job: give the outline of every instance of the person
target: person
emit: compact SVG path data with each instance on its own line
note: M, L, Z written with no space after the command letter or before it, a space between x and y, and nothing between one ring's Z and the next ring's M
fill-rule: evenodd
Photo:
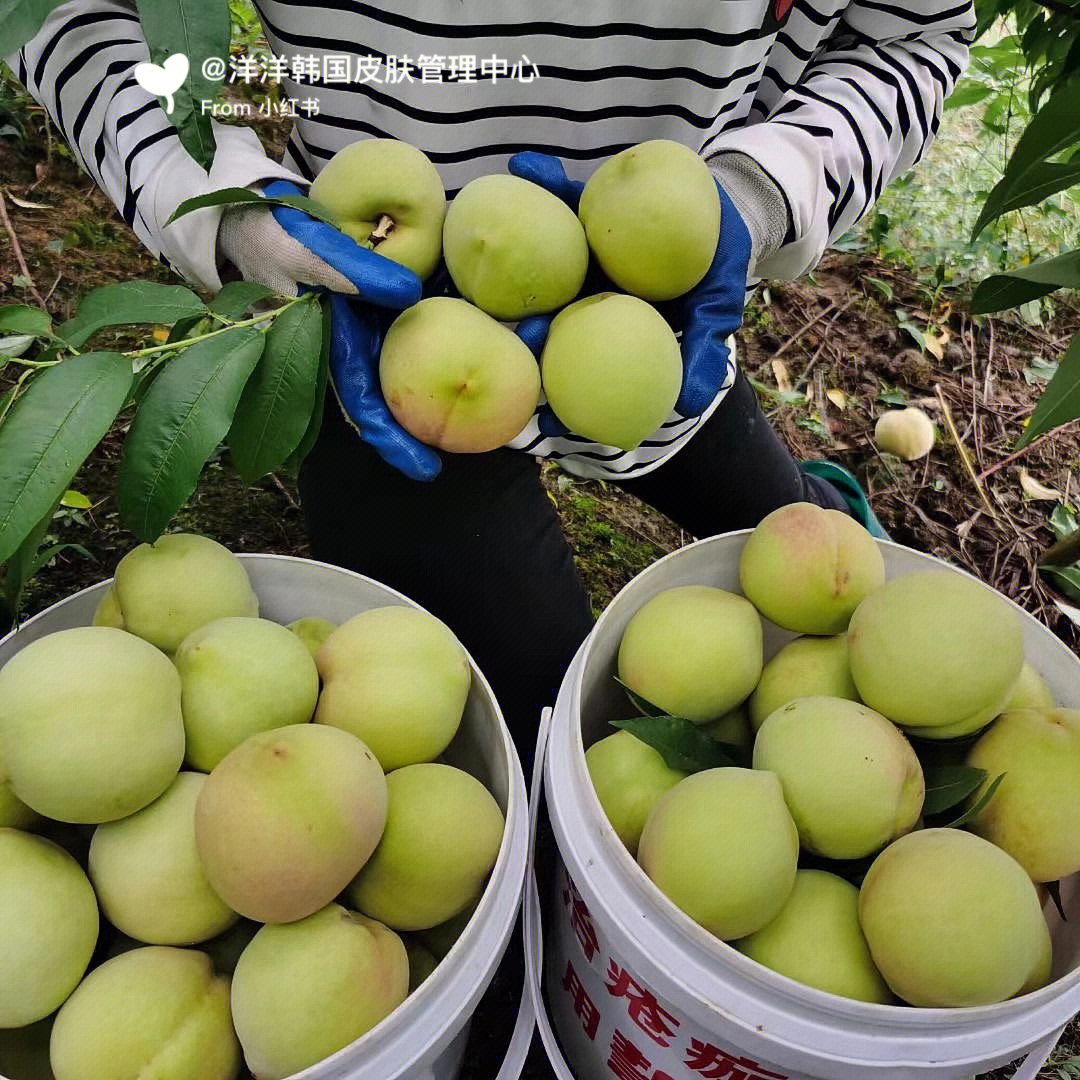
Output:
M308 103L294 121L283 162L271 161L250 128L212 121L217 150L207 171L190 158L160 101L137 84L133 68L149 56L133 0L66 0L7 64L53 119L74 153L148 248L186 280L213 291L229 273L262 282L285 296L312 286L333 292L332 382L321 434L300 472L299 487L314 557L361 571L405 593L449 624L490 680L525 761L529 759L541 708L551 703L573 653L590 629L593 613L537 467L546 457L577 476L600 478L644 499L697 537L750 526L781 504L802 500L853 513L872 529L876 523L853 478L827 463L798 465L767 423L733 352L748 280L794 278L812 268L830 243L851 227L890 182L918 162L933 138L946 99L964 68L975 25L973 0L691 0L659 5L649 0L541 0L529 7L506 0L432 0L421 6L386 0L255 0L288 98ZM676 410L655 436L628 453L590 443L558 428L542 410L509 447L478 455L438 455L395 425L378 393L375 363L380 334L392 311L416 299L418 285L394 276L341 234L292 209L209 208L164 224L180 201L225 186L304 188L339 148L366 136L402 139L422 149L438 167L450 199L470 178L507 169L537 180L573 203L581 182L610 155L647 139L672 138L699 152L718 180L724 212L716 259L703 285L669 313L681 336L686 375Z

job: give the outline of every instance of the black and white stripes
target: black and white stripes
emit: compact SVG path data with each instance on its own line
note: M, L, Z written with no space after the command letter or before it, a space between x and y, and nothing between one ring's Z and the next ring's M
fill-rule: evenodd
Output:
M397 0L257 0L268 38L277 55L364 55L385 74L387 58L413 64L413 79L328 84L283 81L287 96L318 99L319 112L295 120L283 167L264 158L252 133L242 127L214 124L219 150L209 176L188 158L162 109L131 77L133 65L148 57L131 0L69 0L54 11L38 35L9 63L34 96L48 109L86 169L103 187L147 246L192 281L217 286L214 246L219 212L201 210L164 230L163 223L180 200L217 187L291 175L311 179L336 150L362 136L401 138L423 148L437 166L450 195L475 176L503 170L510 154L528 148L562 156L572 177L585 178L600 160L646 138L675 138L708 157L733 150L750 155L777 181L792 208L793 228L787 244L756 267L761 276L794 277L814 265L829 242L850 228L889 183L919 160L934 135L945 99L966 63L975 18L972 0L796 0L778 28L776 0L545 0L527 7L504 0L428 0L422 7ZM674 417L655 439L630 454L523 433L517 444L535 454L570 455L566 466L593 475L634 475L654 466L684 442L698 425ZM416 71L419 60L468 56L534 64L540 77L424 81Z

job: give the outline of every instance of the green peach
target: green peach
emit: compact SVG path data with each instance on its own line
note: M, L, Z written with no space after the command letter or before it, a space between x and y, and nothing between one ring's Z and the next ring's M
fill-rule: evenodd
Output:
M999 714L1017 682L1024 660L1020 623L1003 598L963 575L938 571L922 571L894 579L866 598L852 617L848 636L851 673L861 700L896 723L922 738L948 738L978 731Z
M753 754L753 767L770 771L779 777L786 802L798 829L802 847L832 859L857 859L873 853L895 838L913 828L921 813L925 791L922 769L912 747L892 723L869 708L846 699L804 696L782 706L767 717L757 734Z
M337 222L339 229L362 246L411 269L424 280L432 273L439 261L446 195L438 172L423 152L406 143L392 139L363 138L340 149L320 171L309 189L309 197L323 206Z
M383 772L371 751L355 736L335 728L307 724L287 726L251 736L224 758L204 783L195 807L195 833L198 852L211 887L234 911L257 922L292 922L318 911L339 894L369 858L381 836L386 817L387 789Z
M380 354L379 375L382 392L391 413L400 425L423 442L451 452L476 453L491 451L510 441L525 427L538 405L541 375L532 352L512 331L464 300L436 295L422 300L399 314L387 331Z
M1046 683L1029 662L1025 661L1009 698L1003 708L1002 712L1009 712L1021 709L1053 709L1057 705L1053 695Z
M1010 853L1036 882L1058 881L1080 870L1080 721L1080 710L1047 708L1007 711L982 733L968 754L967 764L988 771L985 783L971 798L976 802L996 776L1005 775L991 799L969 826L973 831Z
M105 915L115 927L138 941L163 945L186 945L204 941L226 930L238 917L212 890L200 863L195 841L195 804L207 778L200 773L181 772L168 790L148 806L125 819L97 826L89 850L89 872Z
M635 693L658 708L700 724L715 720L738 705L752 692L761 674L763 663L762 626L759 616L747 599L711 586L688 585L668 589L651 598L635 613L623 632L618 655L618 677Z
M505 820L497 803L480 781L464 771L446 765L427 763L407 766L390 773L387 778L389 801L385 830L377 848L348 889L348 897L359 911L397 930L419 930L431 928L457 915L479 898L499 853Z
M232 975L241 954L261 927L258 923L245 919L239 919L222 934L201 944L200 948L212 961L215 971L221 974Z
M847 514L807 503L786 504L766 516L748 537L740 558L739 571L742 590L761 614L779 626L802 634L831 635L843 633L857 605L865 596L883 584L885 577L883 557L872 536Z
M724 714L719 718L701 725L701 730L716 742L746 750L752 747L754 735L745 703Z
M586 764L598 799L605 814L619 838L634 856L646 818L658 798L688 774L668 766L659 752L627 731L619 731L596 742L585 753Z
M230 1020L228 979L214 975L209 959L199 951L153 946L122 953L94 969L64 1004L54 1022L49 1049L55 1080L92 1080L161 1077L170 1080L235 1080L240 1066L239 1048Z
M811 987L857 1000L883 1004L892 1003L893 997L874 965L858 920L858 888L840 877L820 870L804 869L797 872L794 887L779 915L761 929L737 942L735 948L768 968Z
M182 762L184 741L179 678L170 660L147 642L120 630L102 627L76 627L47 635L28 644L0 670L0 755L15 795L39 814L59 821L94 824L125 817L151 802L171 784Z
M755 731L759 729L767 716L781 706L799 697L820 696L857 700L857 694L850 671L846 636L838 635L830 637L800 637L780 649L764 666L760 680L749 700L750 721Z
M0 763L0 827L23 828L28 828L32 826L39 820L39 816L16 797Z
M173 658L181 679L187 762L193 769L208 773L225 755L252 734L292 724L308 723L314 712L319 689L319 676L309 648L285 626L264 619L228 616L204 625L186 636Z
M323 642L338 625L322 617L308 616L294 621L288 624L288 628L302 640L313 657Z
M112 583L95 614L95 624L128 630L171 655L190 632L217 618L232 615L256 617L259 603L241 561L223 546L201 535L177 533L164 535L151 544L140 544L120 560Z
M720 202L716 182L702 158L688 147L673 141L660 139L644 142L616 154L595 171L583 188L578 211L590 246L602 268L620 288L648 300L667 300L686 293L704 277L715 255L720 229Z
M410 937L404 940L409 964L409 982L408 993L412 993L433 973L438 964L436 957L424 944L415 938Z
M999 848L971 833L949 828L915 831L895 841L874 860L860 888L859 919L877 969L896 994L910 1005L934 1007L976 1006L1002 1001L1033 986L1048 971L1049 933L1033 883L1019 863Z
M682 384L683 370L680 346L669 325L655 309L635 297L612 293L602 293L573 302L553 318L541 355L541 374L544 393L554 413L571 431L602 444L630 450L657 431L670 416Z
M648 876L673 903L712 934L724 940L740 939L764 927L780 913L794 885L798 854L798 832L785 803L779 779L769 772L736 768L719 768L692 774L672 787L656 802L644 826L638 849L638 860Z
M447 955L460 937L471 920L479 902L479 898L467 906L463 911L449 919L432 927L419 932L416 936L433 955L440 960Z
M581 289L588 263L588 247L581 223L565 202L538 185L513 175L482 176L467 183L453 200L447 212L443 230L444 257L448 271L461 295L495 318L510 321L555 310L570 302Z
M458 731L472 679L467 654L446 625L426 612L404 606L388 606L364 611L345 622L328 637L315 657L324 684L315 715L315 722L341 728L357 736L372 750L385 771L437 758Z
M76 987L91 959L98 938L99 916L93 889L79 865L66 851L49 841L11 828L0 828L0 1028L18 1028L43 1019L59 1007Z
M404 944L394 932L377 922L332 903L304 919L285 925L263 926L237 961L232 987L232 1015L248 1068L260 1080L282 1080L301 1072L348 1045L376 1025L405 999L409 984L409 963Z

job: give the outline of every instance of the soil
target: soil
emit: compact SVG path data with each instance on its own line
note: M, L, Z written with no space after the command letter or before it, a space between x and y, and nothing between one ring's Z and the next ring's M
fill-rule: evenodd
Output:
M1056 538L1047 520L1055 502L1028 498L1021 487L1021 470L1075 504L1080 463L1080 430L1072 423L1013 458L1013 449L1042 389L1033 360L1057 360L1080 323L1080 311L1065 307L1050 326L1032 327L1012 318L971 319L960 292L933 289L910 273L866 255L830 254L806 280L760 289L748 308L740 362L757 383L772 421L799 459L828 458L850 467L863 483L875 512L894 539L969 570L1036 615L1076 651L1080 631L1054 603L1059 599L1038 572L1038 560ZM77 298L95 285L137 277L173 280L143 249L107 201L48 130L39 108L26 110L27 137L18 142L0 137L0 173L11 223L35 286L56 321L71 316ZM548 463L541 471L598 613L618 589L653 560L693 539L657 512L604 483L580 481ZM79 546L62 551L35 577L24 596L24 616L110 574L136 540L120 523L112 496L125 425L118 424L81 469L72 486L91 500L91 510L63 509L50 530L54 540ZM224 461L214 459L173 527L207 534L234 550L306 554L308 549L293 481L284 474L246 487ZM873 423L884 407L892 400L925 408L939 429L938 444L927 458L906 464L877 452L872 439ZM473 1040L464 1080L490 1080L504 1028L512 1024L520 995L509 967L486 999L484 1033ZM0 229L0 303L34 302L20 274L10 234ZM897 321L900 310L939 342L940 359L922 352ZM552 1075L535 1045L528 1080L546 1080ZM101 347L130 345L131 334L104 332ZM266 125L263 135L279 151L284 134L280 126ZM1080 1044L1080 1034L1070 1030L1062 1050ZM0 391L11 377L12 365L0 373Z

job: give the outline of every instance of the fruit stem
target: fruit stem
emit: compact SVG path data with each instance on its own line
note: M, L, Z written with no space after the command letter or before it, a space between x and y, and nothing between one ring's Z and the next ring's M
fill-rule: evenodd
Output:
M381 214L369 237L373 247L376 247L380 242L388 237L393 230L395 224L393 218L386 214Z
M155 346L133 351L125 352L124 355L136 361L140 358L188 347L197 342L220 335L236 328L272 321L284 311L304 298L304 294L290 299L280 306L271 311L263 312L245 320L231 322L226 326L200 334ZM136 374L145 365L135 364Z

